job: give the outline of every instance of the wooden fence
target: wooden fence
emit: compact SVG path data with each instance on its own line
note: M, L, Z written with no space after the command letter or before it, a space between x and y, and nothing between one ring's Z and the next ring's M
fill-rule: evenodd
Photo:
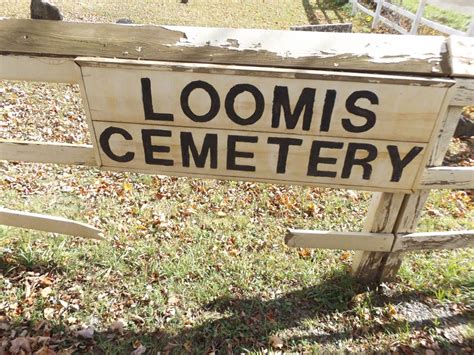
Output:
M84 145L0 140L0 160L84 165L98 168L194 176L210 176L203 173L183 173L181 167L173 172L167 168L151 170L145 165L133 165L134 151L139 157L138 143L131 141L137 123L121 123L122 106L129 110L143 101L145 113L152 116L145 127L156 127L156 120L166 121L159 127L171 130L173 115L155 112L145 90L151 79L142 79L141 90L136 86L139 95L131 98L135 75L170 78L170 87L183 78L209 78L215 81L217 89L206 88L210 94L240 77L257 85L279 81L301 88L305 82L328 86L323 112L341 109L331 99L336 93L332 86L343 92L353 85L373 90L386 100L386 124L409 124L421 122L422 128L415 131L383 130L376 134L388 135L388 142L362 132L369 142L382 142L394 146L403 134L423 136L424 158L419 159L408 184L396 182L383 186L369 180L361 180L365 185L353 182L358 189L378 191L374 193L363 232L289 230L285 240L288 246L358 250L353 267L354 274L363 282L388 280L396 275L404 251L424 249L474 247L473 231L414 233L425 202L431 189L441 188L460 189L474 188L474 168L442 167L442 162L463 107L474 102L474 38L460 37L431 37L361 34L150 26L133 26L2 19L0 23L0 79L73 83L79 84L94 145ZM0 224L95 238L100 238L99 230L88 225L61 218L0 208ZM270 177L259 177L245 166L247 171L237 176L222 175L223 178L273 182ZM323 171L325 176L314 179L312 185L345 187L339 181L331 185L332 172ZM415 90L420 96L390 105L392 94L403 95L406 90ZM226 111L230 107L234 121L244 120L235 112L235 93L226 96ZM211 114L212 104L209 113L200 116L187 112L198 120L191 124L198 130L207 125L203 118ZM164 152L169 148L147 142L153 150L146 160L156 163L153 152ZM352 154L352 163L361 165L369 176L372 169L366 168L367 159ZM385 159L372 170L389 177ZM112 124L118 139L97 132ZM220 120L215 128L213 123L208 125L220 132L230 124ZM244 136L250 136L245 119L240 125ZM334 164L335 158L320 158L322 164ZM355 112L371 117L368 110L357 107ZM429 116L415 107L435 110ZM255 100L261 96L255 85L252 90ZM241 158L253 157L253 153L239 152ZM435 102L432 95L422 96L429 91L441 98ZM291 136L307 139L304 132L296 136L290 129ZM105 84L110 91L105 97L101 87ZM342 132L344 142L352 135L347 132ZM140 109L131 119L135 120L144 112ZM262 164L268 164L271 155L265 155ZM191 99L182 93L181 103ZM289 163L298 168L298 158ZM218 175L211 162L210 173ZM111 152L110 144L115 144L115 153ZM121 94L122 103L113 97ZM349 99L344 107L352 107ZM279 153L273 158L285 156Z
M397 6L385 0L372 0L377 4L375 12L366 7L357 0L352 0L353 15L357 13L357 11L361 11L373 17L372 28L375 28L378 24L380 22L402 34L417 34L420 25L424 25L442 33L449 35L468 36L474 36L474 18L472 19L468 28L467 33L436 22L423 17L424 11L428 0L420 0L419 6L416 13L413 13L399 6ZM402 16L412 21L411 29L407 30L398 24L383 16L382 13L383 9L388 10L397 15Z

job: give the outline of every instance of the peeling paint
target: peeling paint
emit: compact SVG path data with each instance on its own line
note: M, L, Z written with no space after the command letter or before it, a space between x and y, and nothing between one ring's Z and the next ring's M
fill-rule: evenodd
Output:
M442 55L446 50L445 44L432 48L437 50L423 52L418 48L414 48L401 41L394 41L394 35L389 40L375 44L370 43L369 37L357 34L312 34L311 42L306 41L302 38L295 39L294 32L278 31L254 30L253 34L247 30L239 30L219 29L219 37L209 38L214 33L205 33L199 34L189 28L176 27L186 34L187 39L181 39L174 45L182 47L196 47L211 46L217 49L225 49L239 51L265 51L276 55L282 58L293 58L314 57L322 59L329 58L351 57L368 58L369 62L380 64L393 63L400 63L417 60L438 64L442 59ZM339 38L335 35L343 35L345 40L343 46L335 40ZM347 36L359 36L353 43L348 43ZM255 41L256 38L262 38L258 34L265 35L265 41ZM365 46L361 40L367 41ZM333 41L324 41L331 38ZM298 33L299 38L303 35ZM175 29L174 26L168 29ZM303 36L308 35L306 32Z

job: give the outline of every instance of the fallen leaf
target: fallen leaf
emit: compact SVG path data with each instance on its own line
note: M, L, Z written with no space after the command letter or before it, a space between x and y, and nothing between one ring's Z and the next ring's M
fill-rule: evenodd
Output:
M22 350L28 353L31 353L31 348L29 339L25 337L19 337L17 338L16 338L11 341L11 345L9 351L13 354L17 354Z
M45 308L43 312L44 318L48 320L49 320L53 319L55 310L54 308Z
M393 305L389 304L388 307L388 314L392 317L393 317L397 315L397 311L395 307Z
M144 353L145 353L146 349L146 347L142 345L141 345L135 349L135 350L131 352L131 355L140 355Z
M342 261L346 260L350 258L351 254L349 251L344 251L340 256L340 260Z
M44 346L39 349L39 350L34 353L34 355L56 355L56 353L47 346Z
M46 276L44 276L39 279L39 281L40 285L45 286L51 286L53 282L52 279Z
M282 340L282 339L275 335L269 337L269 345L275 349L282 349L284 344Z
M52 289L51 287L47 287L43 289L42 289L40 293L41 297L46 298L52 293Z
M170 305L175 305L179 303L179 298L173 295L169 297L168 300L167 304Z
M121 321L119 320L112 323L109 328L111 332L120 333L118 334L123 335L124 329L124 323Z
M94 334L94 329L91 327L87 327L89 328L85 328L77 332L77 335L83 338L88 339L92 339Z
M311 256L311 250L306 248L301 248L298 252L299 256L303 258L306 258Z

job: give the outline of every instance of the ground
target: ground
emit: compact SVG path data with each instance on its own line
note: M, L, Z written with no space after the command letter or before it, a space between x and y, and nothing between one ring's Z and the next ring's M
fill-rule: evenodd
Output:
M361 231L370 193L342 190L153 176L128 173L115 173L80 167L0 162L0 206L58 215L93 224L102 229L108 241L98 242L0 226L0 353L32 350L42 354L83 352L98 353L205 353L287 351L310 352L374 351L403 353L443 351L473 353L472 303L474 294L473 250L419 252L406 255L397 281L371 289L360 286L350 276L351 252L324 250L289 249L282 242L287 227L329 230ZM111 22L124 17L143 23L238 27L287 28L291 25L351 21L350 7L322 1L217 1L191 0L187 6L175 1L116 2L94 1L58 1L66 20ZM78 143L90 143L78 87L59 84L2 82L0 86L0 138ZM432 231L474 229L474 210L471 192L440 190L432 193L424 211L418 231ZM472 140L454 140L446 164L473 165ZM28 17L28 1L0 3L0 16ZM369 31L365 16L358 15L355 21L355 31Z

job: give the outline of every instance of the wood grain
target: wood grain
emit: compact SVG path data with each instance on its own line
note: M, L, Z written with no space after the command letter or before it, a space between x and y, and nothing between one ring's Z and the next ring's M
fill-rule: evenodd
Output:
M454 77L469 78L474 78L474 37L460 36L450 36L449 38L448 45L450 56L451 75Z
M79 83L81 80L81 75L79 67L71 58L56 58L36 56L6 55L0 55L0 80L13 80L36 81L48 82L67 83Z
M10 141L0 140L0 160L18 161L27 162L63 164L94 166L98 166L95 159L92 145L84 145L60 143L21 141Z
M443 79L405 77L401 76L330 73L299 70L285 70L258 68L233 67L192 64L182 65L136 61L106 60L102 59L95 62L86 59L76 61L80 64L93 121L103 121L151 124L157 121L145 120L142 96L141 78L148 78L151 83L153 106L156 111L174 114L174 121L160 121L162 126L181 126L256 131L336 137L349 137L399 141L428 142L436 122L446 91L455 82ZM289 99L293 110L305 87L316 90L311 126L310 130L304 130L301 123L293 129L286 129L283 124L278 129L272 128L272 106L275 86L288 87ZM245 126L233 122L227 117L224 105L227 94L232 87L239 84L251 84L261 92L265 101L263 115L256 123ZM206 81L218 92L221 108L216 117L208 122L194 122L183 113L180 101L182 90L192 81ZM377 95L378 104L372 105L365 99L359 99L357 105L373 111L378 119L376 125L368 131L355 134L344 129L342 125L342 118L349 118L359 125L365 120L347 112L345 104L347 98L356 91L369 91ZM326 133L319 130L327 90L335 90L336 96L330 127ZM255 110L255 100L252 95L245 93L237 97L233 106L241 117L250 117ZM189 105L195 113L209 112L210 102L209 95L199 88L190 96ZM430 100L420 100L419 97L430 97Z
M433 167L425 170L420 184L417 188L424 189L442 188L445 189L474 189L474 167Z
M100 24L8 19L2 19L0 23L0 54L24 54L59 57L96 56L122 58L222 64L233 64L299 68L423 74L437 76L448 76L450 72L445 41L444 37L330 33L241 29L227 29L168 26L124 26L113 24Z
M357 250L378 251L391 251L394 236L392 234L378 233L350 232L339 232L325 231L289 229L284 242L290 247L312 248Z
M99 229L87 224L74 221L65 218L41 214L18 211L7 209L0 206L0 224L17 227L31 229L48 232L82 237L84 238L102 240L103 238Z
M474 78L456 78L456 85L457 87L456 92L449 105L456 106L461 106L461 107L465 106L474 105Z
M397 144L401 156L405 156L414 146L424 146L423 144L374 140L361 140L344 138L318 137L313 139L323 142L335 142L343 144L340 149L322 149L324 157L336 159L334 164L320 164L318 169L334 172L335 177L308 176L309 159L313 138L300 135L292 135L291 138L300 139L302 145L290 147L286 161L286 170L283 174L277 172L279 145L267 143L269 138L288 138L287 135L270 133L179 127L164 127L160 125L147 125L94 121L97 142L105 130L114 127L125 130L131 135L132 139L127 140L120 134L115 134L110 137L110 149L117 155L123 155L129 152L134 154L133 160L126 162L118 162L106 155L102 147L100 152L103 169L111 167L124 171L131 170L164 175L205 176L209 178L217 178L297 184L303 185L341 187L368 190L410 192L417 172L420 167L421 155L417 156L404 170L399 182L390 182L392 169L386 146ZM183 144L180 137L181 131L191 135L200 152L206 134L216 135L217 142L216 159L217 165L211 169L208 155L205 166L197 168L191 155L189 168L184 166L182 156ZM349 178L341 178L348 143L363 143L375 146L379 154L372 164L372 171L370 179L363 179L363 168L355 166ZM154 153L153 158L172 160L173 166L154 165L146 162L142 131L150 129L166 130L171 137L154 137L151 144L169 147L169 153ZM237 158L237 164L255 167L255 171L239 171L228 169L228 139L229 135L244 137L254 137L255 143L238 142L236 150L253 154L252 158Z
M399 235L394 244L393 251L407 251L420 250L445 249L468 248L474 248L474 230L468 230L466 231L433 232L414 233L403 235Z
M392 233L396 225L400 210L401 209L406 195L401 193L385 193L379 192L373 194L368 213L364 222L364 232L383 233ZM363 251L357 252L354 256L352 267L352 274L362 283L368 284L382 280L387 277L387 269L389 274L393 268L389 267L400 259L396 253Z

